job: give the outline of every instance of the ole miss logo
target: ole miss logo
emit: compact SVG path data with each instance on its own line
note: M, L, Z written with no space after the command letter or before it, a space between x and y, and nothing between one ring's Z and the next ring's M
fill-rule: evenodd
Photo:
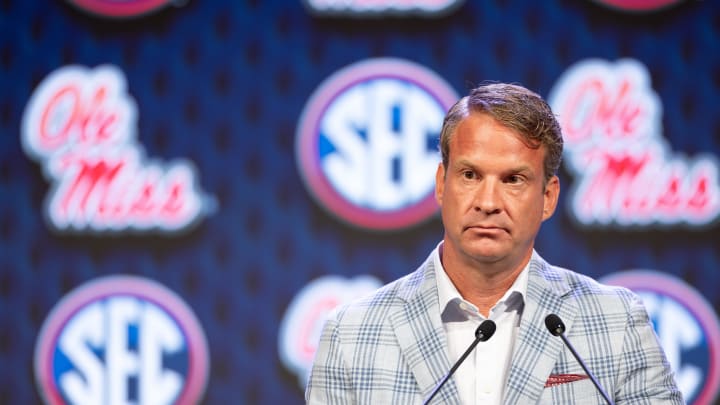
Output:
M35 353L35 374L39 390L46 403L53 405L72 404L105 405L118 404L159 405L182 404L191 405L198 404L203 395L207 381L209 366L207 342L200 324L190 309L177 295L154 281L134 276L111 276L92 281L77 288L60 301L45 320L38 338Z
M202 192L197 183L194 165L188 161L180 159L164 164L157 160L149 160L136 140L137 109L134 99L128 94L124 75L117 67L106 65L93 69L77 66L66 66L55 71L42 81L30 99L23 115L20 140L27 155L42 164L45 176L51 183L51 190L46 199L46 215L49 225L57 231L87 232L160 231L178 231L188 229L212 210L212 200Z
M278 342L279 353L280 359L286 368L298 376L299 385L304 389L319 342L320 336L328 314L339 305L347 303L357 298L368 294L381 286L381 282L372 276L364 275L350 279L336 275L326 275L312 281L302 288L291 301L281 321Z
M391 230L407 227L426 220L438 210L434 197L434 176L439 160L437 144L445 112L457 99L455 92L438 76L421 66L399 59L381 58L360 62L340 70L321 84L308 101L300 118L297 133L296 151L300 172L309 191L323 207L343 221L362 228L378 230Z
M579 62L567 69L554 86L548 98L549 103L559 118L565 142L565 165L576 179L570 192L572 216L580 225L598 227L638 227L682 225L691 226L705 226L715 223L720 216L720 187L717 157L704 153L690 158L673 150L662 135L662 107L659 97L651 86L650 76L646 67L634 59L622 59L614 63L598 59L590 59Z

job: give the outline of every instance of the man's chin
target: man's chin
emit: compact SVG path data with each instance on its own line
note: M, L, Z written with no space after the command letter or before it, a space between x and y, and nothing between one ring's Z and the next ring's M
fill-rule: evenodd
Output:
M466 254L474 259L472 260L482 263L490 264L499 262L500 261L507 257L507 251L496 246L492 247L484 246L480 247L472 246L466 249Z

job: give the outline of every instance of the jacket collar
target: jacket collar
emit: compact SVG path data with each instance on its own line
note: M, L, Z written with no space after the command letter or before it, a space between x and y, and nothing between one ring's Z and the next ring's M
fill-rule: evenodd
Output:
M560 270L550 265L534 252L530 264L527 296L518 336L513 352L503 403L508 404L537 402L542 394L546 380L554 367L563 345L561 339L550 334L545 325L545 317L552 313L559 315L569 330L579 310L572 300L566 299L572 288Z
M434 250L423 265L416 271L401 281L397 295L407 303L391 315L391 321L401 350L406 361L418 384L423 398L427 397L452 366L447 351L447 341L441 320L435 273L432 257L437 254ZM435 397L449 403L460 403L455 383L451 378Z

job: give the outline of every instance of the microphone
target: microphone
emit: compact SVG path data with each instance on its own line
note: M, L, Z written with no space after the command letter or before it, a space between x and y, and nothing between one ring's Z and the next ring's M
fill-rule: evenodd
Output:
M487 341L494 333L496 329L496 324L491 320L484 320L478 327L475 332L475 339L452 367L449 371L423 403L423 405L429 404L432 399L440 390L466 358L479 342Z
M569 349L575 358L589 377L597 389L609 405L615 405L608 395L591 372L564 334L565 330L565 325L558 315L554 314L550 314L545 319L545 324L547 328L552 335L560 337Z

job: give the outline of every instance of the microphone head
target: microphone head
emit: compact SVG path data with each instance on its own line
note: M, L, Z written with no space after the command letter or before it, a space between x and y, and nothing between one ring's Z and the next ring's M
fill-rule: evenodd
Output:
M554 314L549 314L545 319L545 324L550 333L555 336L559 336L565 332L565 326L563 322L558 315Z
M480 324L476 330L475 335L478 340L483 342L488 340L494 333L496 329L496 324L491 320L485 320Z

